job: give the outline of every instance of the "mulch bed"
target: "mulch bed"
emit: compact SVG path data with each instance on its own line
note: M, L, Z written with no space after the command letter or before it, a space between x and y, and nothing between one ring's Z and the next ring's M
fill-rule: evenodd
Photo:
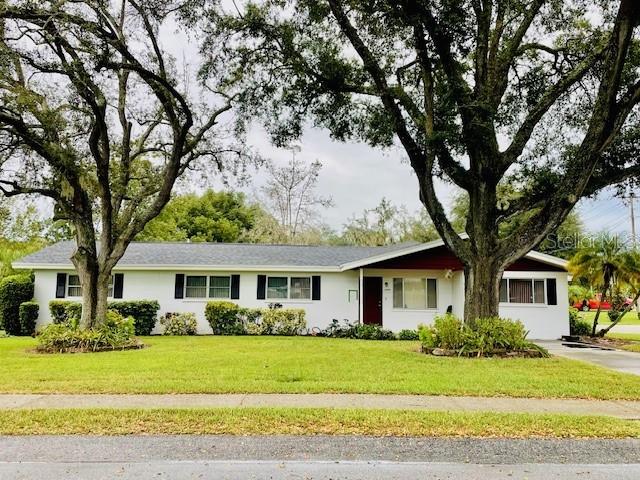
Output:
M113 347L109 346L99 347L95 349L77 348L71 348L58 350L54 350L44 349L40 347L37 347L31 351L38 353L46 354L63 353L87 353L110 352L114 351L137 350L147 348L145 344L138 340L137 339L134 343L127 345L119 347Z
M631 340L622 339L606 337L580 337L580 342L587 344L601 347L608 348L618 349L623 346L636 344L638 343Z
M545 356L541 351L534 349L519 351L497 350L491 353L484 353L479 355L478 352L460 352L456 350L451 350L439 348L432 349L423 347L420 349L423 353L435 356L452 357L465 357L469 358L486 357L511 358L544 358Z

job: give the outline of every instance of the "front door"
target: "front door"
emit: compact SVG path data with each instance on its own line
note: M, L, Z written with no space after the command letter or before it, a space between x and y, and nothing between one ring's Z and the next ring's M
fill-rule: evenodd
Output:
M382 297L383 291L382 287L383 281L382 277L364 277L363 282L364 295L363 296L363 324L369 324L382 325Z

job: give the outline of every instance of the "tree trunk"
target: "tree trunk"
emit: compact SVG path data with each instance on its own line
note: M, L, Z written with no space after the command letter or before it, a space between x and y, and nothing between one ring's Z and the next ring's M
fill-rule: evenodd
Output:
M596 336L597 324L598 326L598 320L601 312L602 304L604 301L606 297L606 292L608 288L605 286L602 291L601 294L598 305L598 308L595 315L592 326L592 331L591 336L594 337Z
M483 257L475 259L471 264L465 266L464 272L465 276L465 298L464 317L465 323L473 322L475 319L496 316L500 313L498 311L499 303L499 290L500 282L503 273L503 269L496 260L490 257Z
M640 290L636 295L631 303L625 307L616 320L610 324L607 328L603 329L598 332L598 336L603 337L615 326L620 322L623 318L633 307L640 298Z

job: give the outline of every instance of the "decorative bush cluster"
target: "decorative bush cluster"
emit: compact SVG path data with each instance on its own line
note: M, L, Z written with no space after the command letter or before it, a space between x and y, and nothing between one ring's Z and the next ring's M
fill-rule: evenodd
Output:
M49 308L52 320L54 324L62 324L71 321L80 321L82 310L82 304L78 302L63 300L53 300L49 302Z
M466 324L451 314L436 317L433 326L419 326L419 337L424 350L428 353L436 353L444 355L477 356L485 356L519 354L530 356L549 356L546 350L526 340L528 333L521 322L497 317L478 319L471 324Z
M0 329L4 329L8 335L12 335L31 334L28 332L22 333L20 321L20 304L32 300L34 292L34 285L32 276L22 274L9 276L0 280Z
M187 313L167 313L160 318L160 323L164 328L163 335L174 335L178 336L195 335L197 334L197 321L195 313L185 312Z
M278 308L254 309L241 307L232 302L224 301L207 302L205 310L205 316L215 335L297 335L303 333L306 328L305 310L301 309L290 309Z
M157 313L160 307L158 302L154 300L139 300L137 301L113 301L108 303L108 309L118 312L124 317L133 317L135 320L135 335L150 335L157 321ZM82 304L74 301L60 300L54 300L49 303L50 314L54 324L59 324L71 321L79 321L82 314Z
M117 312L109 310L103 324L93 329L80 329L77 321L72 320L64 323L50 324L41 331L38 336L38 350L44 352L78 352L125 349L139 346L134 336L135 332L134 321L132 317L125 318Z
M592 328L589 322L580 319L579 315L579 311L575 308L569 306L569 318L570 334L577 336L588 336L591 334Z
M125 317L133 317L135 320L135 334L139 336L146 336L150 335L156 324L157 320L157 315L160 308L158 301L154 300L138 300L134 301L113 301L108 303L108 308L118 312Z
M21 330L22 335L32 335L35 333L36 323L38 318L39 310L39 305L35 302L29 301L31 302L24 302L20 305L19 310L19 318Z
M353 324L346 320L341 323L336 319L334 319L330 326L320 332L321 336L336 338L346 338L372 340L397 340L396 336L392 331L381 328L380 326L367 324Z

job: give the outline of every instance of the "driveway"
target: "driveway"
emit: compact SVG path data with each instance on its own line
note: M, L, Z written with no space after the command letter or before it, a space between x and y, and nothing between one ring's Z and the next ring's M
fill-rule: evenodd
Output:
M534 341L548 350L551 354L577 360L591 363L596 365L626 373L640 375L640 354L618 350L610 350L593 347L581 347L581 345L570 342L556 341L541 341Z

